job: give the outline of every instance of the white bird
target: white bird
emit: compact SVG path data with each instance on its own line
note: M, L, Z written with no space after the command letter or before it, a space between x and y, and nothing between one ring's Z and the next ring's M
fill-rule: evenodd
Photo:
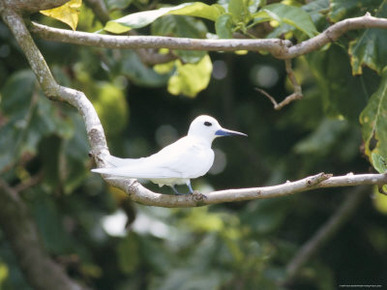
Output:
M189 128L187 136L183 137L175 142L167 146L158 152L150 156L136 159L124 158L118 158L113 156L109 156L107 162L111 167L93 169L92 172L109 175L109 178L124 178L143 179L148 180L161 186L166 185L171 187L176 194L180 194L176 189L175 185L186 184L189 189L189 193L194 193L189 179L200 177L204 175L209 171L214 161L214 152L211 148L212 142L216 137L236 135L247 136L243 133L222 128L216 119L210 116L202 115L193 120Z

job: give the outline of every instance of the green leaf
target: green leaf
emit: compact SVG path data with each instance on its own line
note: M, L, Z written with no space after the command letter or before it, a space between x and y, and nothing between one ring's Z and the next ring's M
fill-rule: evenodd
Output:
M55 134L59 136L66 137L71 136L72 128L68 121L58 109L54 106L52 102L46 98L41 97L38 92L35 92L35 75L30 71L20 71L11 76L5 84L2 90L3 100L1 104L1 109L4 116L9 117L4 126L0 127L0 152L6 152L0 155L0 170L16 161L25 154L31 155L35 155L37 151L37 146L42 138L50 134Z
M7 116L17 119L22 118L27 114L30 105L31 99L35 86L36 79L34 74L29 70L24 70L16 73L9 77L3 87L1 91L1 95L3 96L2 101L0 104L0 109L6 117Z
M255 13L259 7L264 7L266 4L266 0L251 0L249 1L248 2L248 11L251 13Z
M218 38L228 39L232 38L232 26L233 28L232 16L229 14L223 14L216 20L215 25L216 34L220 37Z
M124 9L130 5L133 1L134 0L106 0L106 4L109 10L120 10Z
M190 97L194 97L201 91L207 87L210 80L212 69L212 63L210 58L207 54L201 61L196 64L186 63L188 64L182 64L180 60L176 61L176 66L177 66L175 74L169 79L168 86L168 90L171 94L176 95L182 94Z
M346 18L354 17L363 15L367 12L371 12L378 7L385 1L381 0L330 0L330 10L329 17L331 22L336 22Z
M362 134L365 145L365 153L369 158L371 163L378 172L383 173L385 169L385 165L383 165L383 161L387 160L387 67L385 67L383 71L382 79L380 83L380 87L378 89L371 97L366 107L362 112L360 116L360 122L362 126Z
M153 35L172 36L178 37L201 38L205 38L207 31L206 27L201 20L196 19L192 17L187 17L172 15L168 15L161 18L154 22L151 27L151 31ZM206 51L198 51L176 50L174 54L178 55L183 62L196 63L202 59L206 55Z
M309 14L302 9L298 7L286 5L279 3L266 5L263 10L258 11L257 13L253 14L254 20L253 25L263 22L273 20L277 20L281 24L285 23L305 33L308 37L312 37L318 34L318 32Z
M316 1L311 1L307 4L302 6L302 9L310 15L313 22L317 27L324 26L324 28L327 22L326 19L326 12L329 11L329 0L314 0Z
M311 154L322 155L326 154L330 152L332 147L335 143L337 139L341 137L343 133L348 129L348 122L346 121L331 119L324 119L320 124L317 129L308 136L297 143L294 147L294 151L299 154Z
M185 3L177 6L160 8L156 10L152 10L130 14L121 18L109 21L106 25L104 29L109 32L114 33L123 33L128 31L132 29L140 28L148 25L156 20L162 16L170 14L175 15L183 15L188 16L199 17L214 21L225 11L220 5L209 5L199 2L194 2L192 3Z
M322 99L325 113L331 117L338 118L345 118L357 123L359 115L364 108L368 97L366 79L369 75L376 76L368 71L365 75L354 77L352 74L348 55L344 49L336 45L332 45L328 50L312 53L306 56L316 80L320 90L320 95Z
M228 8L228 12L231 13L232 16L235 23L241 22L245 23L248 21L245 21L248 16L248 10L246 6L246 1L242 0L229 0Z
M115 85L107 82L99 82L97 86L98 88L98 93L97 98L92 102L95 108L103 126L104 126L106 133L109 137L114 136L120 134L126 125L128 120L129 110L128 105L125 98L125 95L122 89Z
M362 74L362 66L365 65L381 74L382 70L387 64L387 44L386 29L366 29L361 35L350 43L349 49L349 53L351 57L351 62L354 75L358 74ZM387 5L385 1L384 3L376 15L376 17L383 18L387 18Z
M151 68L145 65L138 57L136 53L131 50L126 50L121 52L122 56L122 61L120 65L120 73L122 74L138 85L152 87L157 87L165 85L169 79L169 75L161 75L157 73Z
M387 160L384 158L379 154L374 152L374 153L371 154L371 157L372 163L377 170L378 172L382 173L387 172Z

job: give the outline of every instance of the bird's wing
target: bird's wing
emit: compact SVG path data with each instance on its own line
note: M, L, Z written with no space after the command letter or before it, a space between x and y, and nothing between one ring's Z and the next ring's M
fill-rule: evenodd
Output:
M144 158L133 159L131 158L121 158L110 155L106 158L106 163L108 164L112 167L116 167L134 165L139 164Z
M157 153L145 158L138 159L139 161L134 162L130 161L129 164L123 165L123 158L120 162L121 166L110 168L101 168L93 170L94 172L122 177L149 179L176 178L195 178L203 175L211 168L214 158L214 154L210 147L202 145L191 138L185 137L164 148Z

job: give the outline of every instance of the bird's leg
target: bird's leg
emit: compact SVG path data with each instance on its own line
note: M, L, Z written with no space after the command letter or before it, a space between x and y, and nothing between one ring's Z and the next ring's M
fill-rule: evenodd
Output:
M175 185L173 185L171 186L173 190L176 195L184 195L184 193L181 193L177 190Z
M188 180L187 183L186 183L189 190L189 194L193 194L194 192L190 182L190 180Z

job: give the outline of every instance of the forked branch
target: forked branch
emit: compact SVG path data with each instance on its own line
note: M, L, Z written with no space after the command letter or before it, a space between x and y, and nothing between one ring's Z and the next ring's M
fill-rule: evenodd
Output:
M288 96L283 100L279 103L268 93L264 90L259 88L255 88L256 90L265 96L273 103L274 107L275 110L279 110L283 108L285 106L296 100L303 98L302 89L296 78L293 69L292 71L291 60L286 58L285 63L286 71L288 75L288 77L292 85L294 90L293 93Z

